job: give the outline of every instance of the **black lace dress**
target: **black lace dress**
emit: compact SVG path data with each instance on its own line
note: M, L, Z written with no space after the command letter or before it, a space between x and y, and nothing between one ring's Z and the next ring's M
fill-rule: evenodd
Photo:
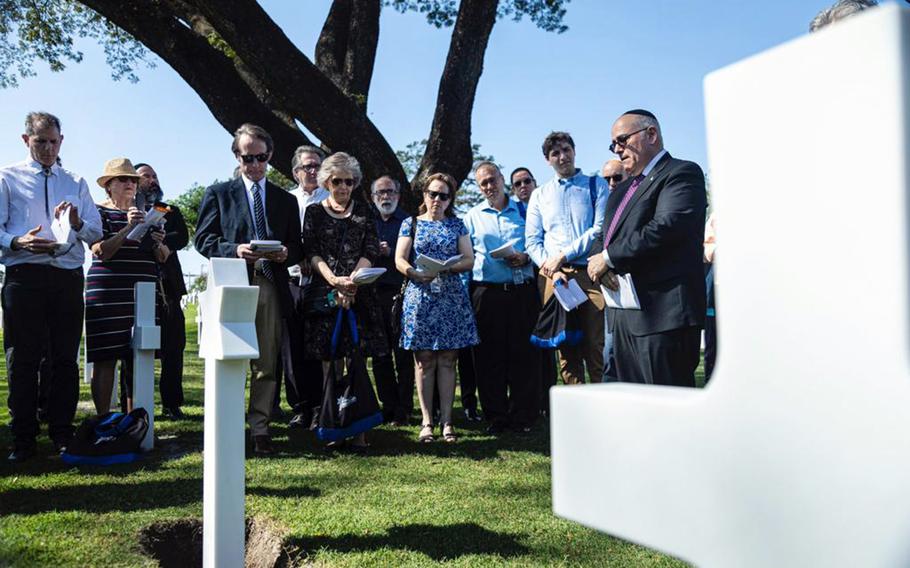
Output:
M317 256L322 258L336 276L349 276L354 270L359 259L363 257L374 263L379 256L379 243L374 221L366 204L355 200L350 216L343 219L332 218L320 202L307 208L303 229L303 246L307 263ZM362 356L380 356L388 354L388 346L382 322L382 313L376 297L375 284L358 287L353 310L357 319ZM328 315L306 314L304 322L305 346L305 358L324 360L332 359L330 351L331 337L336 324L337 309ZM341 335L341 341L334 358L349 356L354 348L350 333L345 329ZM317 289L324 288L327 284L320 274L314 270L312 288Z

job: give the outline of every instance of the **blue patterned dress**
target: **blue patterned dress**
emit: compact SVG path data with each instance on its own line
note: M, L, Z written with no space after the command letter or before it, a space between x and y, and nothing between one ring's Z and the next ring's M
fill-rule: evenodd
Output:
M453 350L478 344L479 340L472 308L464 282L458 274L447 273L438 275L439 287L426 283L409 281L403 297L400 347L409 350ZM462 220L454 217L447 217L440 221L417 220L416 239L412 247L411 260L412 266L418 253L443 261L450 257L458 254L458 238L468 232ZM399 237L411 237L411 218L402 221Z

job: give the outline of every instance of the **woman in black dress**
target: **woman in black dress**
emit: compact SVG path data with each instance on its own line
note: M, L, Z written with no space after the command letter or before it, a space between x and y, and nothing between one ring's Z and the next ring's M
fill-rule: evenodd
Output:
M134 206L139 176L128 159L120 158L106 162L104 174L96 181L107 192L108 199L97 205L101 217L103 238L92 245L93 260L86 279L86 339L87 361L94 364L91 385L92 396L97 414L104 414L110 409L115 365L118 360L132 361L131 340L135 309L134 286L137 282L157 282L159 277L158 264L164 262L171 252L163 242L164 232L159 229L150 230L138 241L126 239L129 232L144 220L145 213ZM127 410L131 410L131 397L127 396Z
M344 153L335 153L322 163L318 176L319 184L329 190L329 196L323 201L308 207L303 226L303 244L305 256L313 269L313 280L308 289L304 304L330 296L330 301L339 307L352 309L357 319L360 344L355 346L349 333L342 333L337 350L333 355L331 351L331 337L335 327L337 311L307 311L304 325L306 357L323 361L324 374L329 373L331 361L347 357L357 348L364 357L387 355L388 346L384 333L379 305L372 285L360 287L351 280L351 274L357 269L371 267L379 255L379 243L375 225L365 202L352 199L353 192L362 179L360 167L356 159ZM365 446L366 442L361 433L351 443L355 446ZM335 367L340 376L341 364Z

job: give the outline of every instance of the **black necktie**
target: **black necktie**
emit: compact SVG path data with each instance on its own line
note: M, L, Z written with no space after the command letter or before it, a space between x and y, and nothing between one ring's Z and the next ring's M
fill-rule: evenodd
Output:
M44 195L46 211L48 219L52 219L51 209L49 205L48 190L48 179L52 172L51 167L44 167L43 172L45 177L44 184Z
M257 238L264 241L267 237L266 224L263 205L261 195L261 189L257 181L253 186L253 200L255 221ZM271 267L268 261L263 261L262 265L262 274L270 281L274 281L274 276L272 272Z

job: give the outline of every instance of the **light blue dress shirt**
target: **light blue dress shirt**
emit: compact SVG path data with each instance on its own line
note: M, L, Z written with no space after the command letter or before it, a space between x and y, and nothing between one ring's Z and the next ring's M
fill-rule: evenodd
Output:
M515 283L516 278L525 281L534 277L530 263L513 270L504 259L491 258L490 252L510 242L517 252L526 252L525 243L525 220L521 216L515 201L507 198L506 207L500 212L485 201L473 207L463 219L471 238L475 259L472 275L473 281L492 283Z
M609 189L606 180L595 176L595 199L592 205L589 177L576 170L576 175L567 179L555 177L534 191L529 200L525 231L527 251L536 265L540 266L550 257L564 254L568 265L587 266L587 253L592 243L602 238L604 218Z

